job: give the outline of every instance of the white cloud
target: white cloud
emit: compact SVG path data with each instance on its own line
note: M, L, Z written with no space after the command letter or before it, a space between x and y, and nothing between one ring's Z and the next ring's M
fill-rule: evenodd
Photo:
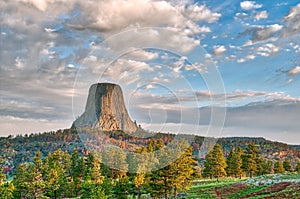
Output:
M254 17L255 20L259 21L259 20L268 18L268 12L266 11L260 11L262 12L258 12Z
M271 40L275 40L276 38L276 37L283 28L283 25L275 24L271 24L273 25L260 26L256 25L249 28L245 31L241 33L240 32L240 36L244 36L249 35L251 36L251 39L245 43L245 47L247 45L251 45L258 42Z
M225 46L221 45L216 45L218 46L213 46L213 51L214 55L219 56L223 55L224 52L226 52L226 50Z
M253 55L247 55L246 58L250 60L251 58L251 60L255 59L255 56Z
M244 19L248 17L249 15L248 14L243 12L244 13L238 13L240 12L236 13L234 18L235 20L240 19Z
M282 36L285 38L290 38L298 35L299 34L300 26L300 3L295 6L291 8L287 16L284 17L285 22L286 26L285 30L283 31Z
M261 46L256 49L257 54L262 55L260 56L268 57L268 56L276 54L278 51L279 53L280 48L271 43L267 43L269 44L265 44Z
M243 58L238 59L237 62L239 63L243 63L249 60L252 60L256 58L256 56L252 54L250 54L248 55Z
M72 125L72 120L53 120L37 119L23 118L8 116L0 116L0 123L1 127L0 136L4 136L20 134L29 134L33 133L44 132L55 131L59 129L63 129L67 128Z
M103 78L107 78L108 81L113 82L122 83L126 85L127 85L138 82L140 80L141 76L140 77L141 72L145 72L145 73L154 71L154 68L149 65L145 62L128 59L121 58L117 60L106 69L103 74Z
M261 8L262 6L262 4L258 4L254 1L244 1L240 3L240 7L245 10L249 10Z
M128 54L126 57L130 57L141 60L152 60L158 58L158 53L156 52L150 52L146 50L138 49L140 50L136 50Z
M195 4L188 6L186 9L182 8L184 15L189 17L191 19L195 21L202 21L210 23L214 23L214 22L218 21L221 16L221 14L216 12L213 12L204 5L200 5Z
M296 75L300 73L300 66L297 66L293 68L288 71L288 74L292 75Z
M15 66L19 69L23 69L25 64L24 65L24 60L19 57L18 56L15 60Z
M274 34L283 28L283 26L278 24L272 24L274 25L269 25L258 29L256 33L256 39L254 40L262 40L267 39L273 36L274 36Z
M243 58L241 58L236 61L239 63L244 63L246 60Z

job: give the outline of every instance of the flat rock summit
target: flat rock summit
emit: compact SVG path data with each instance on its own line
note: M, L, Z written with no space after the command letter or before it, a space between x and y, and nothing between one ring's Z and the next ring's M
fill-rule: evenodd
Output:
M122 89L119 85L110 83L97 83L90 86L89 93L84 113L72 123L72 128L91 128L98 129L103 131L122 130L129 133L137 131L138 128L135 122L132 121L126 109L123 97Z

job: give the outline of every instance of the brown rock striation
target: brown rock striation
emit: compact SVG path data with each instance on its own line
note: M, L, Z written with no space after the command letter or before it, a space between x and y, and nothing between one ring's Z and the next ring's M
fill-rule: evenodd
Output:
M73 122L72 127L79 128L94 128L105 131L118 130L122 130L129 133L137 131L138 127L137 127L136 123L131 120L126 109L123 97L123 94L120 86L115 84L109 83L98 83L92 85L89 90L89 93L86 106L85 111L82 115Z

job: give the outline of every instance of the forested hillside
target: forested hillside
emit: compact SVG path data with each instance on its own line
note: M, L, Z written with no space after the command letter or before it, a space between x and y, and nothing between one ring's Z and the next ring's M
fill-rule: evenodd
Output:
M4 168L5 173L11 174L14 169L22 162L31 162L37 151L40 151L42 157L46 157L49 152L53 152L59 149L71 153L75 150L79 152L81 155L86 154L88 150L84 147L86 143L81 142L81 139L75 129L66 129L53 132L46 132L37 134L10 136L0 138L0 156L3 160L2 164ZM202 166L206 153L213 147L216 142L220 144L226 157L229 155L231 149L238 146L245 150L249 143L255 144L260 151L262 157L272 160L274 162L280 159L288 159L294 167L300 158L300 153L296 146L292 147L283 143L269 141L263 138L249 138L243 137L221 138L217 139L213 138L206 138L198 136L182 135L184 139L189 140L193 150L193 154ZM160 133L151 134L151 137L141 138L127 134L121 131L101 132L94 132L92 131L88 134L96 135L100 135L104 144L108 143L133 151L142 146L146 146L151 138L155 140L161 139L166 144L170 142L176 135Z
M215 144L213 148L209 150L205 157L204 165L201 166L195 157L193 157L193 149L187 141L181 139L168 143L168 147L164 147L164 141L162 137L154 139L150 139L146 146L142 146L135 149L134 153L125 153L121 148L111 147L101 153L91 152L84 150L82 156L77 150L81 148L74 149L72 153L59 149L53 152L49 152L47 156L43 158L40 150L35 154L31 162L25 162L18 165L14 172L12 180L7 179L7 175L3 171L3 166L0 166L0 198L10 199L17 198L23 199L38 198L52 199L61 198L92 198L103 199L114 198L118 199L135 198L141 199L146 197L167 199L171 197L176 198L185 195L193 198L200 193L194 187L199 182L205 182L208 178L217 180L218 190L215 186L214 191L216 196L230 194L221 190L219 182L229 177L238 181L244 177L251 177L273 174L286 174L299 175L300 171L300 162L298 162L296 167L293 167L287 159L283 162L279 160L274 163L270 160L261 157L260 151L256 145L252 144L248 144L245 150L239 147L232 147L229 154L226 158L220 144ZM298 189L297 181L284 182L285 188L289 186L294 190ZM237 184L238 190L247 187ZM260 185L268 186L266 182ZM254 192L250 194L261 194L258 192ZM172 160L172 156L177 158ZM252 189L250 185L247 189Z

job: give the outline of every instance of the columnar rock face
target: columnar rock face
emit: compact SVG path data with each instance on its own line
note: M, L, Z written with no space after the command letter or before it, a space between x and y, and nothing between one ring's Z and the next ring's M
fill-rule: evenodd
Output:
M124 103L123 94L121 89L119 85L108 83L98 83L92 85L89 90L89 93L86 106L85 111L78 119L76 119L72 126L78 128L84 128L88 127L90 128L94 128L105 131L118 130L122 130L129 133L137 131L137 125L130 118L127 111Z

